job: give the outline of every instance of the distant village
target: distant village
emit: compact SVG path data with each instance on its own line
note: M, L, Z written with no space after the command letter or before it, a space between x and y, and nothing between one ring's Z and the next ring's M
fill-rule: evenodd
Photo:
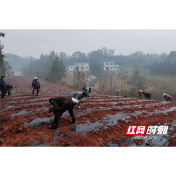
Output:
M89 71L89 63L75 63L75 65L71 65L67 68L70 70L74 70L77 66L79 70L80 71ZM109 71L118 70L118 65L115 65L115 62L111 61L106 61L108 62L103 62L104 69L105 71Z
M72 71L76 69L76 68L80 71L90 71L89 67L89 63L75 63L75 65L70 65L68 68L69 71ZM103 70L106 71L117 71L119 68L119 66L114 64L116 63L113 61L106 61L108 62L103 62ZM86 78L85 79L86 85L93 86L94 86L99 83L100 79L94 76L95 75L91 75Z

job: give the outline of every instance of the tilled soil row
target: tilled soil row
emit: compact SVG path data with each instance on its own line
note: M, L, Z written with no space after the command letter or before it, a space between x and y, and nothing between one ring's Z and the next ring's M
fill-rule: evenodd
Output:
M1 123L0 131L1 135L0 144L2 146L176 146L176 130L175 126L176 124L176 103L162 102L150 100L141 100L134 98L128 98L113 96L103 96L92 93L90 99L87 98L83 99L84 104L80 111L75 107L76 124L70 124L70 120L71 118L68 113L63 114L60 120L58 130L52 130L48 129L48 125L52 123L55 114L48 113L48 108L51 106L48 101L49 98L61 95L68 95L75 90L63 85L54 84L42 79L40 79L42 89L38 96L32 97L30 88L32 80L30 77L8 77L8 82L12 84L14 88L12 92L12 96L5 98L1 105L0 119ZM134 139L134 136L128 136L124 134L128 125L164 125L169 125L168 135L158 137L158 140L148 140Z

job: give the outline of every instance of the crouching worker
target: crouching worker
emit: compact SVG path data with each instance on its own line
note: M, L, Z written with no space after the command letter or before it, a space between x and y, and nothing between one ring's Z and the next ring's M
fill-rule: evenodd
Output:
M5 76L1 76L0 83L0 89L2 93L1 98L4 98L6 89L6 85L7 85L4 80L5 80Z
M69 95L72 97L78 100L82 100L81 99L88 96L87 92L83 91L84 92L73 92Z
M75 116L73 110L75 105L82 106L82 102L69 96L59 96L61 97L54 98L50 98L49 101L53 106L53 107L49 109L49 112L53 112L55 115L55 116L52 126L49 126L50 129L55 129L59 126L58 125L60 118L64 112L68 110L72 119L70 122L71 124L75 123Z
M171 101L172 103L172 97L169 95L165 93L164 92L163 97L164 97L166 101Z
M145 98L150 100L151 96L151 94L149 93L142 92L142 94L143 94Z
M83 91L87 92L87 97L90 97L89 92L90 94L92 92L92 88L84 86L82 88Z
M7 84L6 87L5 93L7 93L7 95L11 95L10 91L11 91L13 87L11 85Z

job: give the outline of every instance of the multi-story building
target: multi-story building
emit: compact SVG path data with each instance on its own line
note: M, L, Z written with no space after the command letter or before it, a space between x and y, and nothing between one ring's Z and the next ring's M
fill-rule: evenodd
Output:
M71 65L71 67L70 65L68 69L71 70L73 70L77 67L75 65Z
M110 61L106 61L108 62L103 62L104 66L104 70L118 70L118 65L113 64L116 62Z
M75 63L75 65L69 66L69 70L74 70L77 66L79 70L80 71L88 71L89 69L89 63Z

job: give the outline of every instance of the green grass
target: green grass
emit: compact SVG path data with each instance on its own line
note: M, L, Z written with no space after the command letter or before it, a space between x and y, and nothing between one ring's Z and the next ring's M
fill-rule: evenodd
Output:
M166 80L170 79L175 80L176 79L176 75L166 74L152 75L148 74L149 75L146 75L147 80L148 79L161 80L165 80L168 79Z

